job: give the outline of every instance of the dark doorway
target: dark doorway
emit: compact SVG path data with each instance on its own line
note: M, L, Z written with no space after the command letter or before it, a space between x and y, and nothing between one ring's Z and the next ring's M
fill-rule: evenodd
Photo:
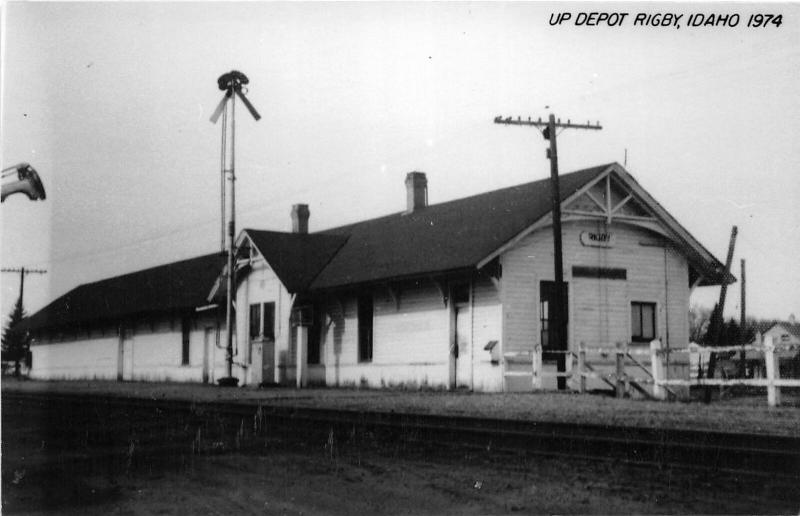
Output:
M543 360L557 360L559 357L564 358L564 353L551 353L554 351L568 349L567 343L568 305L568 283L563 282L562 298L563 302L562 307L562 331L564 336L563 341L559 338L558 330L555 326L555 295L556 293L555 282L551 281L540 281L540 334L543 351Z

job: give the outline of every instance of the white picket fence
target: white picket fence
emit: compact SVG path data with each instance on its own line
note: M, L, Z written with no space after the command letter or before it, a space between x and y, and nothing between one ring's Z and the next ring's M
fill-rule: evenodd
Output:
M780 379L779 351L796 351L797 346L774 344L772 337L767 336L761 345L752 345L716 347L702 347L693 342L686 348L665 349L659 339L650 342L649 348L619 343L614 347L588 347L582 342L577 351L549 351L550 355L560 353L565 354L565 371L546 371L542 362L543 352L540 346L535 346L531 352L505 354L506 361L525 365L525 370L505 373L507 377L518 376L531 378L533 390L542 389L544 377L560 377L568 379L577 379L579 392L587 391L587 379L593 378L604 382L615 390L617 397L622 397L633 388L646 396L656 399L667 399L669 394L676 395L670 387L716 386L726 387L737 386L766 387L768 406L780 405L780 387L800 387L800 379ZM699 364L703 357L715 353L746 352L750 351L763 354L767 378L699 378L691 373L687 379L667 378L667 367L672 355L689 354L689 363ZM616 358L610 371L606 368L594 368L586 356L597 355ZM633 368L644 376L631 376L627 371Z
M656 340L651 343L652 357L652 369L655 382L653 396L662 400L666 395L664 389L670 386L741 386L766 387L768 406L775 406L780 404L780 387L800 387L800 379L780 379L779 357L778 352L785 350L794 351L796 347L791 345L776 345L771 336L765 336L764 341L761 345L728 346L720 347L702 347L694 343L684 349L669 349L670 354L686 353L694 354L698 363L703 355L713 353L721 353L754 351L758 353L763 353L766 372L766 378L701 378L679 379L666 379L664 375L664 363L667 350L663 349L660 341Z

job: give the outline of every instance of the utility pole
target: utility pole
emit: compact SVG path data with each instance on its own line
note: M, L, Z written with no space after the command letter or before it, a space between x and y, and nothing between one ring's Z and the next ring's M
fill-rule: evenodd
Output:
M48 271L41 269L26 269L24 266L19 268L2 268L1 271L8 273L20 273L20 285L19 302L21 306L23 304L24 290L24 279L26 274L44 274Z
M744 346L746 343L747 336L746 329L746 284L745 263L745 259L741 258L740 263L741 276L740 293L740 344ZM743 349L740 353L740 360L739 369L740 377L744 378L746 370L746 353Z
M235 322L234 290L235 286L235 140L235 103L237 95L253 118L257 121L262 118L241 90L250 82L243 73L233 70L218 77L218 87L225 93L210 119L213 124L222 116L222 148L221 153L223 214L222 227L225 226L224 200L225 194L225 175L228 179L230 200L227 227L228 231L227 270L226 327L227 333L226 360L226 377L219 380L221 386L236 386L239 380L233 377L233 337Z
M728 251L725 264L723 280L721 287L719 299L715 312L712 316L711 323L712 335L713 339L712 346L717 347L720 343L721 333L724 326L724 316L723 316L727 290L727 278L730 273L738 230L737 226L733 226L731 232ZM716 353L711 352L709 358L706 374L706 378L710 379L714 378L716 362ZM705 389L705 403L711 402L711 388L707 386Z
M572 124L569 119L564 124L551 113L546 123L540 118L535 121L530 118L523 120L519 117L515 120L511 117L503 118L499 116L494 119L494 123L510 125L521 125L539 127L543 127L542 133L545 139L551 142L546 156L550 161L551 176L550 176L553 225L554 255L554 302L550 310L552 325L550 331L555 330L554 338L558 345L557 364L558 373L564 373L566 369L566 354L567 349L566 334L565 300L564 291L562 247L561 214L560 206L561 200L558 173L558 160L556 135L556 129L579 129L598 130L602 129L598 122L594 126L588 122L584 124ZM557 385L559 390L566 390L566 378L562 376L557 376Z

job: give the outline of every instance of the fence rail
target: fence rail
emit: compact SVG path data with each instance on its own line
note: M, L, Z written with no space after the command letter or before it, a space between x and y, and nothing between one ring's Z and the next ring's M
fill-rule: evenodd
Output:
M773 407L780 404L780 387L800 387L800 379L780 379L779 352L787 350L792 351L799 347L791 344L775 344L772 336L765 336L762 345L749 345L710 347L703 347L691 342L688 348L670 350L662 349L660 341L656 340L650 343L653 351L653 370L663 365L662 357L669 353L683 353L698 354L698 358L704 353L712 354L753 351L763 353L767 378L754 378L750 379L742 378L691 378L687 380L658 378L656 382L657 387L665 387L670 385L681 386L741 386L766 387L768 405Z
M762 344L718 347L704 347L691 342L688 348L664 348L660 340L653 340L647 348L631 346L627 343L617 343L616 347L587 346L582 342L577 352L570 350L543 350L538 344L531 351L504 353L506 364L529 366L528 370L504 371L504 377L531 377L533 389L541 389L544 378L577 378L580 392L587 391L587 379L599 379L615 390L617 397L622 397L633 388L645 396L656 399L666 399L668 395L678 396L670 387L717 386L740 386L763 387L767 388L767 401L770 406L780 405L780 387L800 387L800 379L780 379L779 352L799 350L800 346L789 344L775 344L772 337L767 336ZM666 374L670 355L685 354L701 356L705 353L730 353L747 351L763 353L766 367L766 378L708 378L668 379ZM596 370L587 359L587 354L598 354L606 358L614 356L614 370L610 373L604 373ZM542 363L544 353L551 355L565 354L565 371L545 371ZM627 373L629 367L641 372L645 376L634 376ZM637 357L650 357L649 367Z

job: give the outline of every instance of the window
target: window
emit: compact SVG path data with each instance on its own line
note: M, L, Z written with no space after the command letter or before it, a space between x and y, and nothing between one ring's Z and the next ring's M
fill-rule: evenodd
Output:
M191 322L189 318L182 318L182 352L181 365L189 365L190 361L190 336Z
M249 327L250 325L249 335L251 340L258 338L261 334L261 304L250 304L250 312Z
M635 302L631 302L631 336L632 342L649 342L655 339L655 321L656 303Z
M373 353L373 300L371 294L358 296L358 349L360 362L368 362L372 361Z
M275 318L275 302L269 302L261 304L251 304L250 307L249 331L250 339L264 338L268 340L274 340Z
M321 360L321 329L323 322L323 313L320 306L313 306L312 323L308 330L307 364L320 364Z

